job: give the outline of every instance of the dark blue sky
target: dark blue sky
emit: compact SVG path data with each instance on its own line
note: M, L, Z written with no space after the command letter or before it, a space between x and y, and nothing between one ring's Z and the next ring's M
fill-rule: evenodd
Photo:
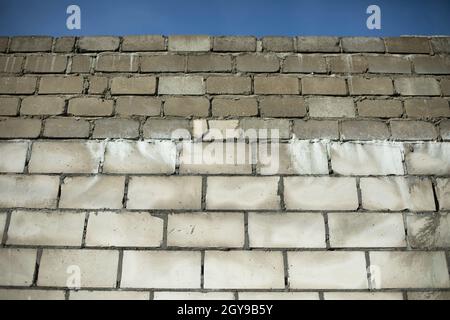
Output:
M360 35L377 36L420 35L450 35L450 0L71 0L0 0L0 35L86 35L175 34L244 35ZM382 30L369 30L366 26L366 9L371 3L381 7L382 17ZM79 5L81 9L81 30L67 30L66 25L66 8L71 4Z

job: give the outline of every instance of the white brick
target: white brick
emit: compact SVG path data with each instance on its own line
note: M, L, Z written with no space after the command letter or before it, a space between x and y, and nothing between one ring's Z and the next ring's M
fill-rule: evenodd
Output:
M188 36L184 35L180 36L174 35L176 36L169 36L168 41L168 51L183 51L187 52L196 51L210 51L211 47L211 40L209 36L201 35L196 35Z
M0 207L3 208L18 207L41 208L52 208L56 206L56 201L59 185L59 177L53 176L34 175L32 176L0 176Z
M238 292L239 300L319 300L319 294L315 292Z
M408 174L427 175L446 175L450 174L450 143L425 143L421 144L413 144L413 152L406 148L405 160Z
M164 76L159 78L158 94L163 94L186 95L201 95L205 94L205 86L204 79L199 76L176 76L164 77Z
M181 292L173 291L171 292L154 292L154 300L234 300L234 292Z
M28 142L6 142L4 143L0 143L0 172L11 173L22 173L24 169L28 147Z
M188 251L125 251L123 260L121 284L122 288L200 288L201 264L201 256L200 252Z
M86 241L86 246L115 247L157 247L161 245L163 237L163 222L162 218L153 216L149 213L143 212L92 212L90 214L87 228Z
M434 214L411 214L407 215L408 240L411 247L416 248L450 247L450 214L436 213Z
M129 291L89 291L83 290L81 291L71 291L69 296L69 300L149 300L150 296L149 292Z
M168 246L183 247L243 247L244 243L244 217L242 213L200 213L170 214L168 218L167 237Z
M403 218L402 214L386 213L328 213L328 221L331 247L405 247L406 245Z
M140 141L135 142L127 141L116 141L112 142L108 142L106 148L105 161L103 167L103 172L108 173L173 173L175 170L176 156L176 147L174 143L170 141L156 141L152 142Z
M450 286L448 269L444 252L417 252L370 252L370 260L372 268L378 271L379 277L372 280L376 288L445 288Z
M369 210L382 210L399 211L407 209L414 211L435 211L434 197L430 180L411 177L410 178L398 177L385 177L381 178L361 178L360 183L362 198L362 207Z
M352 178L320 177L286 177L284 180L284 194L286 206L289 209L316 210L353 210L358 208L358 201L356 185L356 180Z
M300 289L367 289L368 285L366 269L365 254L362 252L346 252L328 251L326 252L288 252L289 282L291 288Z
M65 178L61 187L61 196L59 206L61 208L99 209L118 209L122 208L122 201L124 192L125 178L118 176L94 176L90 177L69 177Z
M32 146L32 151L29 166L29 172L36 173L94 173L98 172L98 168L101 160L103 159L104 148L103 144L95 142L34 142Z
M309 113L310 117L324 117L329 118L336 117L340 118L344 117L351 118L355 117L355 108L353 100L351 98L323 97L320 98L310 98L306 101L308 101L309 109Z
M38 286L65 287L76 285L70 281L79 269L80 288L88 287L111 288L116 287L116 281L119 255L118 251L112 250L52 250L48 249L43 251L40 264L38 280Z
M36 261L36 250L32 249L10 249L2 248L0 251L0 285L5 286L31 286L35 269Z
M450 210L450 179L447 179L439 178L437 179L436 180L436 192L439 203L439 206L441 210Z
M284 275L283 258L281 252L245 251L209 251L205 252L204 283L205 288L212 289L277 289L284 288Z
M129 184L127 208L130 209L201 209L202 177L184 176L171 177L131 177Z
M278 209L280 206L278 192L278 177L245 177L207 177L207 186L206 205L208 209L227 209L231 210L240 209Z
M324 300L403 300L403 296L402 292L324 292Z
M325 228L324 219L321 213L249 213L248 220L249 247L272 247L285 248L289 247L296 248L325 248Z
M0 289L0 300L65 300L65 292L61 290L47 290L25 289Z
M334 173L345 175L404 175L402 156L402 147L400 144L386 143L362 144L349 142L347 143L332 143L330 148L331 152L331 164Z
M49 246L53 245L64 246L81 246L85 219L85 213L69 212L47 211L19 211L12 212L8 233L8 238L7 243L17 245L36 245Z

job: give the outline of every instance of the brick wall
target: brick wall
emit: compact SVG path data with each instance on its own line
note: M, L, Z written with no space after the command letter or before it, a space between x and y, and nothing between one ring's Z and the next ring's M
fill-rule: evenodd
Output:
M31 37L0 38L0 298L5 299L373 299L450 299L449 265L450 254L450 37L354 38L316 37L281 37L131 36L71 38ZM251 130L269 135L247 136ZM240 153L245 159L240 163L233 155ZM222 147L234 148L227 154Z

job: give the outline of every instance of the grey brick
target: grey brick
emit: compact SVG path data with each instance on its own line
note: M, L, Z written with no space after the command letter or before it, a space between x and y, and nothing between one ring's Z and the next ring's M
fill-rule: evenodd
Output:
M106 36L96 36L94 37L81 37L78 41L77 45L81 53L82 52L86 52L107 51L115 51L119 49L120 40L118 37Z
M127 119L112 118L110 119L100 119L95 121L94 131L93 134L93 138L137 138L139 135L139 122L135 120Z
M291 73L289 72L298 73L327 73L327 65L324 56L320 55L310 55L300 54L302 55L290 56L286 57L283 66L282 71L286 73Z
M81 97L77 98L74 98L69 101L67 113L78 116L109 116L113 114L113 109L114 101L110 100L106 100L94 97Z
M210 104L208 99L204 97L166 97L164 104L164 115L169 116L179 116L188 117L192 116L199 117L207 117L209 113L209 106Z
M437 138L437 132L435 127L432 123L421 121L412 121L396 120L392 120L390 124L392 136L393 139L402 140L433 140Z
M406 113L409 117L427 118L442 117L450 117L450 109L448 100L439 98L435 98L427 99L417 98L419 99L409 99L404 101Z
M413 59L414 68L416 73L421 74L450 74L450 57L428 56L414 56Z
M330 68L331 73L365 73L368 68L368 64L366 58L362 56L356 55L347 55L341 54L343 55L332 56L328 56L327 58Z
M54 52L61 53L65 53L72 52L74 49L76 38L74 37L61 37L55 39Z
M59 115L64 113L65 109L65 99L60 97L38 96L31 96L25 97L22 101L20 111L20 115Z
M61 73L65 72L67 64L67 57L60 55L47 54L45 55L35 55L27 56L26 61L24 67L24 71L28 73Z
M440 134L443 140L450 141L450 120L442 120L440 123L439 128L440 126Z
M45 119L43 137L62 138L87 138L89 135L90 127L90 123L86 120L78 118L70 117L64 118L50 118L46 120Z
M149 55L148 54L140 56L141 68L141 72L184 72L186 67L185 68L186 62L186 58L184 55L170 54L159 54Z
M402 103L398 100L365 100L357 102L358 112L359 116L364 117L369 117L390 118L401 117L403 113Z
M444 96L450 96L450 79L442 79L440 82L441 89Z
M92 61L92 57L87 55L76 55L72 57L71 72L72 73L88 73L91 71Z
M296 37L296 51L299 52L340 52L339 42L340 42L338 37Z
M31 94L35 92L36 88L37 78L33 77L0 77L0 94Z
M104 94L108 87L108 78L100 76L93 76L89 78L89 88L88 93L91 94Z
M165 39L162 35L137 35L133 36L124 36L122 46L122 51L126 52L127 51L162 51L166 50Z
M230 97L222 98L224 97L220 97L212 99L212 115L222 117L234 116L238 117L251 116L256 116L258 113L258 107L256 99L253 97Z
M342 47L344 52L372 52L381 53L385 51L385 46L383 41L381 38L371 37L345 37L341 39L342 43Z
M40 135L41 127L41 120L37 119L10 118L0 118L0 138L36 138Z
M95 70L97 71L106 72L137 72L139 65L139 57L135 54L115 54L107 53L105 54L99 54L97 58Z
M432 37L431 40L431 44L434 52L437 53L450 53L450 37Z
M6 56L0 56L0 73L18 73L22 72L22 67L24 59L24 57L20 56L4 55Z
M380 121L360 120L350 120L342 122L341 127L341 137L345 140L383 140L389 138L389 132L388 127L385 123Z
M206 81L206 92L214 94L247 94L251 93L252 88L251 81L251 77L229 76L209 76Z
M116 114L122 116L159 116L161 112L161 107L162 103L160 99L155 97L131 96L122 96L117 98L116 103Z
M430 45L427 37L396 37L394 38L385 38L386 47L386 51L390 53L430 53Z
M144 138L157 139L164 139L179 138L181 137L186 139L192 137L192 126L190 120L180 119L148 119L143 126L143 134ZM181 133L181 135L173 133L177 130L178 133ZM172 135L176 135L173 137Z
M232 67L232 60L230 55L210 54L203 54L201 55L191 55L187 57L187 70L195 72L201 71L210 72L218 72L231 71Z
M203 35L175 35L168 37L168 50L171 51L185 52L198 51L211 51L211 40L209 36Z
M5 116L12 116L17 115L19 109L20 99L16 97L0 97L0 115Z
M440 95L440 91L439 84L436 79L432 78L399 78L394 80L396 91L402 95L408 96L423 95L436 96Z
M156 90L156 77L114 77L111 81L111 94L116 95L128 95L132 94L139 95L150 95L155 94Z
M390 56L371 56L367 57L368 65L370 73L411 73L411 63L408 59L404 57Z
M341 78L325 77L321 78L317 77L315 78L302 78L302 90L303 94L333 95L347 95L347 85L345 79Z
M304 117L306 114L306 108L303 97L283 96L285 97L275 96L266 96L261 98L259 103L260 107L261 116L264 117Z
M245 55L240 55L236 57L236 67L238 71L247 72L277 72L280 68L280 64L278 59L275 55L263 54L243 54Z
M53 38L45 36L21 36L19 37L15 37L11 38L11 41L9 51L12 52L47 52L51 51L52 47Z
M289 122L287 119L269 119L247 118L241 118L240 121L240 128L245 131L249 129L259 131L257 130L262 130L267 129L267 137L271 137L273 130L278 130L279 138L286 139L290 137Z
M256 38L249 36L224 36L222 37L214 37L213 42L213 51L222 52L237 52L256 51Z
M41 78L39 88L39 94L52 94L67 93L67 94L74 93L72 94L78 93L82 93L83 89L83 81L84 83L83 77L79 76L47 76Z
M338 121L324 120L294 120L293 132L296 138L301 139L339 139L338 125Z
M295 48L294 45L294 38L290 37L274 36L271 36L267 37L263 37L262 40L262 47L264 51L281 52L293 52Z
M296 95L300 93L300 82L297 77L285 76L270 76L266 77L262 76L258 76L254 78L254 90L255 94L292 94Z
M325 118L342 117L355 117L355 111L354 102L352 98L328 97L313 97L308 99L309 113L310 117L321 117Z
M355 95L393 95L393 86L391 78L378 77L380 78L370 78L354 77L349 78L349 86L350 94Z
M8 46L9 38L7 37L0 37L0 52L6 52L8 48Z

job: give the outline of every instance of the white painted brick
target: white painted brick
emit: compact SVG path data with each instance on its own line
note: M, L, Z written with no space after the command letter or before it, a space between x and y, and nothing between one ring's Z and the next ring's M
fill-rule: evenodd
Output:
M362 207L369 210L383 210L400 211L406 209L414 211L435 211L434 197L430 180L411 177L407 178L401 177L384 177L380 178L361 178L360 183L362 198Z
M440 178L436 179L436 192L439 203L439 206L441 210L450 210L450 179L449 179Z
M125 251L124 254L122 270L121 287L126 288L200 288L201 264L201 256L200 252L188 251Z
M356 185L356 180L352 178L320 177L286 177L284 180L284 196L287 209L318 210L353 210L358 208L358 201Z
M69 177L65 178L61 187L61 196L59 206L61 208L99 209L118 209L122 208L122 201L124 192L125 178L118 176L94 176L90 177Z
M47 290L25 289L0 289L0 300L65 300L65 292L62 290Z
M52 208L56 206L56 201L59 185L59 177L53 176L34 175L32 176L0 176L0 208L11 207L47 208Z
M206 205L208 209L227 209L231 210L240 209L278 209L280 206L278 192L278 177L245 177L207 177L207 186Z
M406 247L405 233L402 214L386 213L328 213L328 222L330 238L330 247Z
M161 94L187 95L201 95L205 94L205 86L204 79L199 76L164 76L159 78L158 93Z
M69 300L149 300L150 296L149 292L131 291L92 291L82 290L80 291L71 291L69 296Z
M201 209L202 177L186 176L171 177L131 177L129 184L127 208L130 209Z
M205 252L204 283L205 288L212 289L277 289L284 288L284 275L283 258L281 252L247 251L209 251Z
M402 144L386 143L362 144L349 142L347 143L332 143L330 147L332 168L334 173L345 175L403 175L404 173L402 158Z
M196 35L188 36L184 35L180 36L175 35L173 36L169 36L168 41L168 51L180 51L184 52L199 51L210 51L211 47L211 40L209 36L203 35Z
M328 251L326 252L288 252L288 267L290 288L299 289L367 289L368 285L366 269L365 255L364 252L346 252Z
M403 300L403 296L402 292L324 292L324 300Z
M7 243L17 245L36 245L49 246L53 245L66 246L81 246L85 219L85 214L77 212L40 211L21 211L19 210L12 213L8 232L8 238Z
M409 245L414 248L450 247L450 214L441 213L434 213L432 214L411 214L407 215L407 224Z
M156 141L152 142L140 141L135 142L129 141L116 141L112 142L108 142L106 148L105 161L103 167L103 172L108 173L173 173L175 170L176 156L176 147L174 143L170 141Z
M0 145L0 172L9 173L22 173L24 169L26 158L28 146L28 142L2 142Z
M289 247L296 248L325 248L325 228L324 219L321 213L249 213L248 219L249 247L272 247L285 248Z
M80 272L80 288L88 287L111 288L116 287L116 282L119 254L117 250L69 250L65 249L59 250L44 249L42 254L39 271L38 282L38 286L66 287L75 285L70 281L73 277L78 267Z
M94 173L98 172L99 164L103 157L104 149L104 145L101 143L86 141L88 142L34 142L32 146L31 158L29 165L29 172L36 173Z
M372 278L372 283L378 288L448 288L450 285L445 253L443 252L422 252L417 251L413 252L370 252L370 260L372 268L378 271L378 277Z
M319 294L315 292L238 292L239 300L319 300Z
M234 292L189 292L167 291L165 292L154 292L154 300L234 300Z
M35 269L36 261L36 250L32 249L14 249L2 248L0 251L0 285L5 286L31 286Z
M405 158L407 170L409 174L424 175L450 175L450 143L425 143L421 144L413 144L413 152L406 148Z
M148 213L144 212L92 212L90 214L87 228L86 241L86 246L115 247L157 247L161 245L163 237L163 220Z

